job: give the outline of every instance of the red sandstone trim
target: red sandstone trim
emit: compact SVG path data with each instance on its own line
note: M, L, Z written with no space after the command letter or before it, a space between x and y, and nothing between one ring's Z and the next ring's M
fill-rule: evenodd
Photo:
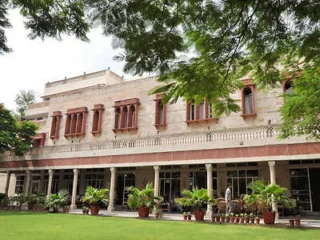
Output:
M169 152L160 153L132 154L108 156L87 157L83 157L60 159L50 159L34 161L31 160L25 161L0 162L0 168L12 168L35 167L46 167L78 165L120 164L126 163L161 162L167 162L169 165L171 161L185 161L187 165L189 161L207 159L243 158L260 157L283 156L287 156L307 154L320 154L320 142L318 143L288 144L282 145L276 145L253 147L230 148L226 149L195 150L191 151Z

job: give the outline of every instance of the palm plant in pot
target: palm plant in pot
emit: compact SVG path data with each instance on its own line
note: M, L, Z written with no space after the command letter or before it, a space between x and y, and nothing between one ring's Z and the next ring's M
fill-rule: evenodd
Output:
M97 189L91 186L88 186L85 191L85 194L82 200L82 201L90 206L90 209L91 215L98 215L101 207L104 205L107 205L109 200L108 193L109 190L107 189Z
M44 205L45 207L46 208L50 210L52 207L53 212L56 213L58 212L59 208L65 206L68 201L69 195L68 191L64 190L60 190L57 194L50 194L47 198Z
M258 216L258 211L263 213L262 214L265 224L274 224L275 216L275 212L272 211L272 203L280 204L288 208L292 207L292 201L286 196L284 194L286 191L286 189L276 184L270 184L266 185L262 180L253 181L249 187L253 193L245 195L244 200L252 204L256 204L257 214Z
M133 186L128 188L128 190L130 193L128 196L128 201L127 203L129 207L130 208L134 210L138 209L139 217L144 218L149 216L150 209L151 209L158 204L157 200L160 200L160 197L154 196L154 189L152 185L152 183L148 183L144 189L140 190L138 188L134 187Z
M213 197L208 196L208 194L207 189L203 189L193 188L191 191L186 189L182 191L182 193L183 197L178 201L181 203L187 202L194 209L195 219L197 221L203 221L205 213L204 208L207 204L212 203L214 202Z

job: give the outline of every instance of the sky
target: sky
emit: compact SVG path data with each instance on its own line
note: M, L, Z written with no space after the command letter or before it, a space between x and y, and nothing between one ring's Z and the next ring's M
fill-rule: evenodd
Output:
M66 77L73 77L87 73L103 70L107 68L121 76L125 74L122 72L123 64L112 60L113 57L117 52L111 48L111 39L106 37L101 34L101 29L94 29L89 33L90 43L84 42L74 37L65 36L61 41L47 38L43 41L40 39L31 40L27 38L28 32L24 27L23 19L17 10L9 12L9 18L13 27L5 31L8 40L7 45L14 50L11 53L0 55L0 80L1 84L0 91L0 103L3 103L7 109L13 110L17 107L14 100L16 95L21 90L34 90L38 98L43 94L45 83L64 79Z

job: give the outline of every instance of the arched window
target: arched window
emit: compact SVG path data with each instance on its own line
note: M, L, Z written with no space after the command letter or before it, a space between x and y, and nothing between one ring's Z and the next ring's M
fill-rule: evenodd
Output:
M253 96L251 88L247 87L243 90L244 100L244 114L249 114L253 113L254 109L253 108Z
M242 82L244 83L245 87L241 89L242 99L242 115L241 115L244 119L249 118L255 118L257 114L256 115L255 102L255 96L256 92L255 88L255 84L254 84L252 79L250 78L246 78L248 79L243 79Z
M99 111L95 111L93 115L92 131L92 132L96 132L98 131L99 117Z
M123 124L122 128L127 128L128 126L128 109L129 108L125 107L123 109Z
M200 120L205 119L205 103L203 100L199 105L199 118Z
M70 132L71 134L75 134L76 132L77 117L77 116L78 115L74 114L71 119L71 127Z
M52 120L50 135L50 138L53 139L58 139L59 137L60 123L62 115L61 111L55 111L54 113L53 111Z
M86 122L86 118L88 111L87 112L87 107L82 107L80 108L68 109L66 115L67 117L65 127L65 137L71 137L80 136L84 136L85 134Z
M71 115L67 115L66 123L65 128L65 133L66 135L71 133Z
M119 129L120 127L120 122L121 116L120 118L121 115L120 108L116 108L115 111L115 129Z
M196 106L194 102L191 102L189 105L189 120L196 120Z
M129 111L130 113L129 118L129 122L128 127L132 127L131 128L135 126L135 117L136 111L135 113L135 108L134 106L130 106L130 111Z
M81 132L83 121L83 115L84 114L80 113L77 118L76 131L77 134L80 134Z
M124 100L116 101L114 106L115 110L115 125L113 131L116 132L119 130L120 132L126 130L130 131L133 130L137 130L138 120L138 113L139 99L135 98L131 99L128 99Z

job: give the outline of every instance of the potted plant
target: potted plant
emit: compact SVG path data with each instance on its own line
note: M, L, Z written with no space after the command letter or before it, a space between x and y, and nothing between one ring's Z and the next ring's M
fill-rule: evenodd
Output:
M230 223L234 223L235 217L233 212L231 213L230 214Z
M250 220L250 224L254 224L254 215L255 214L251 213L249 215Z
M62 190L55 194L50 194L46 200L44 205L49 211L52 207L53 212L56 213L58 212L59 208L63 206L67 203L69 195L69 194L66 190Z
M107 204L109 200L108 195L108 189L97 189L91 186L88 186L85 191L84 197L83 197L82 201L85 203L89 204L91 213L91 215L98 215L101 207L102 206Z
M240 219L239 214L235 214L235 221L233 222L238 223L239 223Z
M230 214L225 214L225 222L229 222L230 220Z
M186 220L187 220L188 215L187 212L183 212L183 219Z
M260 223L260 218L261 217L257 216L255 218L255 223L258 224Z
M154 211L155 217L156 219L160 218L161 212L162 212L161 208L157 207L155 207Z
M221 214L220 221L221 219L221 223L224 223L225 221L225 214Z
M36 211L43 210L43 206L45 202L45 195L42 193L38 192L34 194L28 193L25 196L25 200L28 204L28 210L34 210Z
M182 193L183 197L179 199L180 204L181 203L188 203L194 210L195 220L198 221L203 221L204 219L205 212L203 209L206 205L213 202L213 198L208 196L208 194L207 189L203 189L193 188L191 191L186 189L182 191Z
M242 213L241 212L239 219L241 220L239 222L242 224L244 224L245 220L244 214Z
M192 219L192 215L191 212L188 212L187 215L188 220L191 220Z
M89 214L89 207L85 206L83 206L82 209L83 214Z
M252 189L252 193L245 195L244 200L252 204L255 204L262 213L263 218L265 224L274 224L275 216L275 212L272 211L272 203L280 204L286 207L292 207L292 201L290 201L288 197L284 195L286 189L275 184L270 184L266 185L262 180L256 180L248 187Z
M293 216L290 216L289 219L289 225L293 227L294 225L295 218L294 220Z
M301 224L301 219L300 215L296 215L295 218L295 224L296 226L300 226Z
M150 209L157 205L157 200L161 200L159 199L161 198L154 196L154 189L152 185L152 183L148 183L144 189L140 190L138 188L134 187L133 186L128 188L128 190L130 193L128 196L128 205L131 209L135 210L137 209L140 218L144 218L149 216Z

